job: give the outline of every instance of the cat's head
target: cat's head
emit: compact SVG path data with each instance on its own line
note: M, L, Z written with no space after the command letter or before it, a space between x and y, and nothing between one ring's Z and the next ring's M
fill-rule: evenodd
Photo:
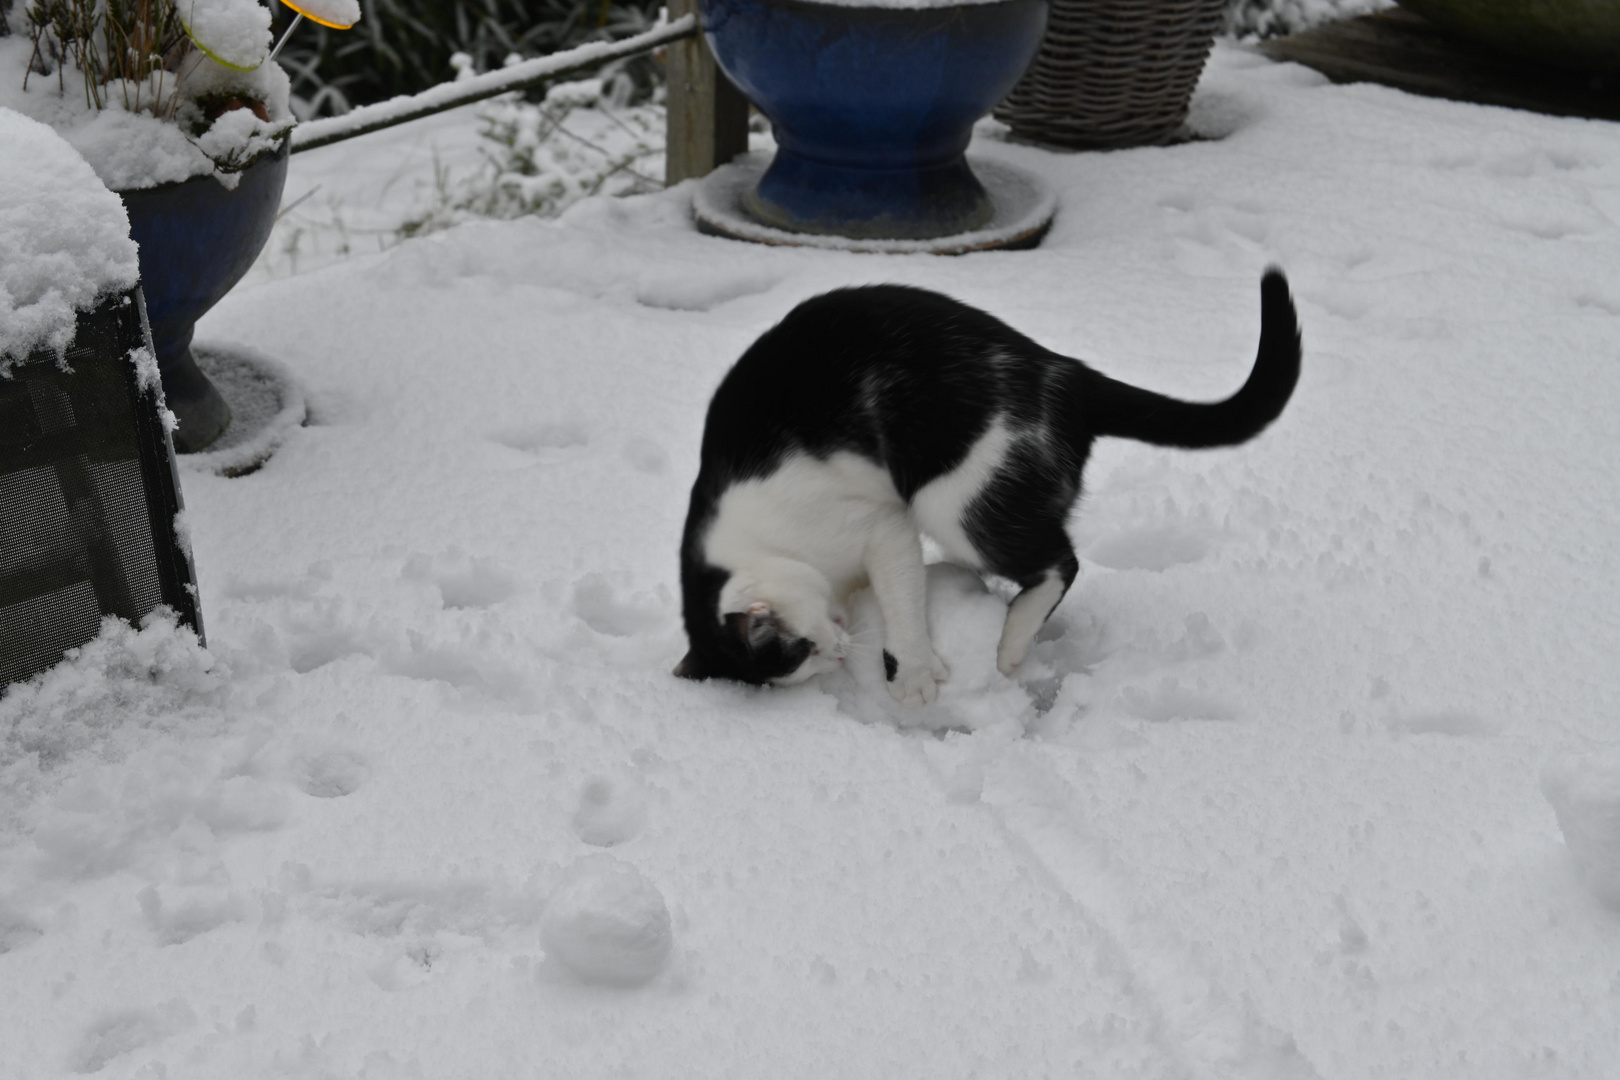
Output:
M800 563L792 566L767 566L731 576L712 601L687 619L689 651L673 673L691 679L723 678L758 685L791 685L839 667L849 652L850 638L844 629L842 613L834 609L824 577Z

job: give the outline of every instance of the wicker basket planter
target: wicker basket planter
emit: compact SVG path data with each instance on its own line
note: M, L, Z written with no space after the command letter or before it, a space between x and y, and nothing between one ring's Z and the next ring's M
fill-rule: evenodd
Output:
M1175 137L1183 124L1191 97L1222 21L1228 0L1053 0L1044 42L1029 70L993 114L1019 135L1033 140L1074 148L1112 148L1160 143Z

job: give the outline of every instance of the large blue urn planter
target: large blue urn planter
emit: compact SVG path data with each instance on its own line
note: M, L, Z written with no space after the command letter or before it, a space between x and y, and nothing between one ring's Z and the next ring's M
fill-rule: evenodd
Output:
M754 189L744 197L748 212L767 225L793 232L860 238L923 240L969 232L990 222L994 210L989 195L964 158L974 124L1010 91L1037 52L1047 20L1047 0L998 0L927 7L865 6L797 0L701 0L700 7L710 47L724 73L771 120L779 150Z
M227 189L210 174L156 187L118 191L128 213L132 236L139 246L140 273L166 401L179 422L172 436L177 452L199 452L216 440L231 422L230 408L207 377L197 367L190 351L195 322L231 289L252 265L267 240L276 217L286 178L290 141L286 139L276 151L265 154L242 170L235 190Z

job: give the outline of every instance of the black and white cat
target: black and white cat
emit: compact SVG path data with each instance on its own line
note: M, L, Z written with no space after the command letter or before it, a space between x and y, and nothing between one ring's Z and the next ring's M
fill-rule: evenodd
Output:
M949 671L929 641L921 533L933 538L951 562L1017 583L997 651L998 669L1009 675L1077 574L1078 562L1065 528L1094 438L1110 435L1182 448L1230 446L1252 439L1281 413L1298 379L1301 350L1297 318L1285 277L1273 267L1263 279L1258 357L1243 388L1222 403L1188 403L1121 383L1044 347L986 313L932 291L889 285L843 289L806 300L752 345L724 378L709 408L681 549L683 613L690 648L676 675L786 685L838 667L850 649L844 607L852 591L870 583L884 622L884 660L893 697L907 703L931 702Z

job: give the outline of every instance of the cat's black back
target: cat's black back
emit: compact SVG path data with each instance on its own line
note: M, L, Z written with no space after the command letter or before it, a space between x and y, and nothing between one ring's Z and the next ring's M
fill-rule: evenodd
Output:
M923 484L955 467L998 412L1010 409L1019 420L1035 420L1047 403L1043 389L1075 364L1048 351L989 314L937 293L905 286L883 285L838 290L804 301L750 347L719 386L709 407L702 450L703 470L723 485L772 472L785 455L797 451L823 458L841 449L856 452L888 468L902 497L909 499Z

